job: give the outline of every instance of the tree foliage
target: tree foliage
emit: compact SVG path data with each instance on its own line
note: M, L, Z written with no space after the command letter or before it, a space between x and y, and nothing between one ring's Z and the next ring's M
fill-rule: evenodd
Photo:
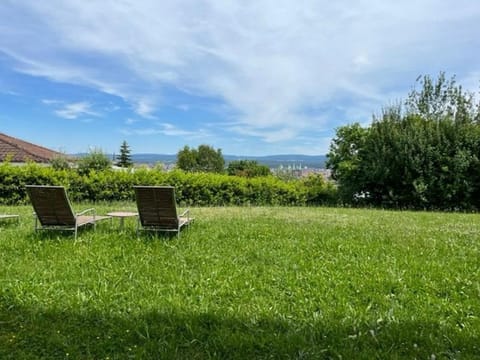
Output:
M227 167L227 174L234 176L240 176L250 178L254 177L267 176L271 174L269 167L264 165L259 164L256 160L234 160L229 163Z
M458 123L474 121L476 122L480 121L478 104L475 104L475 99L474 94L464 91L461 85L457 85L455 76L447 80L444 72L441 72L435 80L427 75L417 78L417 83L420 87L419 91L416 86L410 93L405 102L407 114L417 114L428 120L438 120L448 118Z
M186 146L177 153L177 167L188 172L204 172L223 173L224 171L225 162L220 148L216 150L212 147L208 145L200 145L197 149Z
M78 172L81 174L87 174L91 171L98 171L105 170L111 167L112 163L108 157L101 149L97 148L92 148L94 149L90 149L89 153L83 157L78 161Z
M427 76L418 79L420 90L414 88L405 102L405 106L392 106L385 109L379 117L374 117L372 125L364 129L357 124L344 126L338 129L330 148L327 165L332 171L333 178L337 181L343 201L347 203L364 203L369 205L406 208L453 209L480 208L480 141L479 106L472 94L464 91L456 83L454 78L447 80L442 72L435 81Z
M336 136L331 143L326 166L332 170L332 178L340 184L338 196L346 202L350 202L354 200L352 195L361 193L362 174L360 152L364 147L368 132L368 129L363 129L359 123L354 124L341 127L337 129Z
M132 166L133 164L131 157L131 151L129 146L127 142L124 140L121 145L120 148L120 153L117 157L117 160L116 165L120 167L127 168Z
M59 170L63 170L68 169L71 167L69 159L66 154L61 154L56 156L50 160L50 164L54 169Z

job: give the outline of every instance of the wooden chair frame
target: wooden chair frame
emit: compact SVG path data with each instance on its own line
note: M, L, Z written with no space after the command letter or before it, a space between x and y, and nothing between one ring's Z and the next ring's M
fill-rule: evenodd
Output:
M92 224L94 229L97 221L111 218L108 216L98 216L94 208L89 208L78 213L74 213L65 189L63 186L26 185L27 193L30 199L35 212L35 231L46 230L73 231L75 240L77 239L78 232L78 228L85 225Z
M177 213L175 193L175 188L172 186L134 186L138 211L139 215L137 225L137 237L140 230L168 232L176 232L178 237L183 227L191 224L194 220L190 215L190 211L188 208L179 215Z

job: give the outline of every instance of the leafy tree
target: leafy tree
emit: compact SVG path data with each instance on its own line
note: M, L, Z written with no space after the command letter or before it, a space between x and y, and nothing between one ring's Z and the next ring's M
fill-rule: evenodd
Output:
M71 167L69 160L66 155L62 154L56 156L50 160L50 165L56 170L63 170L70 169Z
M225 161L222 154L221 149L216 150L212 147L207 145L200 145L198 148L197 162L198 166L198 171L219 173L223 173L225 166Z
M184 148L180 150L177 154L177 161L176 163L177 167L185 171L192 172L198 171L197 170L198 166L197 165L198 151L193 148L191 150L189 146L184 146Z
M111 168L112 163L108 156L99 148L92 148L88 154L81 158L78 162L78 172L83 175L83 174L87 174L91 171L100 171L105 170Z
M212 147L208 145L200 145L197 150L194 148L190 149L187 145L177 153L177 167L185 171L192 172L209 172L220 173L224 172L225 162L220 148L216 150Z
M364 147L368 134L369 130L362 127L357 123L341 127L336 130L336 136L332 141L327 158L326 167L332 170L331 177L336 180L339 186L339 195L342 200L346 202L353 202L355 198L362 194L362 183L363 173L361 157L361 151Z
M229 163L227 167L227 171L228 175L232 175L246 177L250 178L254 177L267 176L271 174L269 167L260 164L254 160L234 160Z
M132 166L133 164L130 153L131 153L130 147L129 146L125 140L124 140L121 145L120 150L120 155L117 156L117 160L116 165L120 167L127 168Z
M437 121L448 117L456 122L461 122L473 120L480 122L478 104L476 107L474 94L464 91L461 85L457 85L455 76L447 80L444 72L441 72L435 81L428 74L422 77L418 77L416 81L420 86L420 91L415 87L410 93L405 103L408 114L416 114L428 119Z
M400 106L393 106L385 109L380 117L374 117L372 125L365 129L356 124L339 128L330 148L327 165L332 171L332 175L339 187L339 193L345 202L353 203L361 201L371 205L393 207L433 208L437 209L480 208L480 108L473 95L464 91L455 82L454 78L447 80L442 72L437 79L433 81L428 75L420 79L420 89L413 89L405 103L405 110Z

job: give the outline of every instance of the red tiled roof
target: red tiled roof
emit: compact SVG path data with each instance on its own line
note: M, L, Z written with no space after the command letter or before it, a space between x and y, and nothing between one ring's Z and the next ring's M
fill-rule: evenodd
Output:
M0 161L3 161L9 157L11 162L22 162L31 161L43 163L47 163L54 158L63 154L25 141L0 133Z

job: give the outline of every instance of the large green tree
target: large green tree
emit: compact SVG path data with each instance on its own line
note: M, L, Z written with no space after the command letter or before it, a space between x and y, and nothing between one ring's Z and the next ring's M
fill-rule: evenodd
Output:
M224 172L225 162L220 148L216 150L212 147L208 145L200 145L197 149L186 146L177 153L177 167L185 171L192 172L207 172L220 173Z
M428 76L418 78L419 88L415 87L409 95L403 107L399 105L386 108L379 117L374 117L372 124L367 128L361 128L358 124L350 125L339 128L330 148L327 165L332 171L333 178L337 181L343 202L354 203L359 200L371 205L397 207L454 209L459 208L480 208L480 144L479 105L472 94L464 91L453 79L447 80L442 72L436 80Z

